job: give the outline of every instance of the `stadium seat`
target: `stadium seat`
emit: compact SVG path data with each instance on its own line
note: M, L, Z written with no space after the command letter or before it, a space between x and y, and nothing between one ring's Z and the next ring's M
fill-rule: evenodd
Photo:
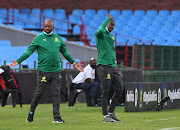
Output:
M85 26L89 25L91 20L91 18L92 20L94 16L90 17L86 15L82 15L83 22Z
M161 16L168 17L170 15L170 11L168 10L159 10L159 11L158 15Z
M159 37L157 36L154 40L153 45L167 46L167 43L165 38Z
M72 11L72 15L76 16L80 16L83 15L84 11L81 9L75 9Z
M90 44L93 48L93 46L97 46L96 45L95 37L93 36L88 38L90 39Z
M30 15L31 11L29 8L21 8L20 11L20 13Z
M167 45L174 46L180 46L180 42L178 42L178 39L174 37L169 37L167 40Z
M31 11L31 13L36 14L40 14L41 13L41 9L39 8L33 8Z
M73 35L79 35L80 33L80 26L79 25L75 25L73 28Z
M53 18L54 16L54 10L50 8L46 8L42 11L42 15L47 16Z
M14 12L15 15L16 13L20 13L19 9L15 8L9 8L9 13L11 16Z
M149 16L153 17L157 16L158 13L157 10L147 10L146 15Z
M66 20L67 20L67 18L66 13L64 9L55 9L55 14L54 12L55 20L57 19L58 20L63 20L61 19Z
M171 12L171 16L180 17L180 10L172 10Z
M121 24L126 25L129 20L130 20L130 16L120 15L118 18L116 23L120 23Z
M80 17L72 15L69 15L69 22L72 24L82 24Z
M11 42L8 40L0 40L0 47L11 47Z
M145 11L143 10L135 10L134 13L135 16L144 16L145 15Z
M55 14L61 14L66 15L66 11L64 9L58 8L59 9L55 9Z
M90 16L88 15L92 15L92 16L96 15L96 11L93 9L86 9L84 14Z
M102 18L106 17L107 16L106 13L108 13L108 10L104 9L101 9L97 10L97 15Z
M126 45L127 41L127 38L126 37L122 35L123 36L119 35L118 35L116 40L117 44L115 45L119 46L123 46Z
M134 38L128 38L128 45L130 43L132 45L141 41L140 39Z
M110 14L112 15L115 21L117 20L120 15L120 10L119 10L113 9L115 10L110 10L109 13Z
M133 15L133 11L131 10L122 10L122 15L129 16Z

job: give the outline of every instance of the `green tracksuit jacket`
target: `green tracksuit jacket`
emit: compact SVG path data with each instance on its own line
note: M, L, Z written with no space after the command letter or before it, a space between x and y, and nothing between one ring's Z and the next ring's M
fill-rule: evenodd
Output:
M64 57L72 64L74 63L74 61L67 50L65 45L62 39L59 35L53 33L52 35L48 35L44 34L44 30L43 32L36 36L25 52L22 55L18 60L17 58L17 62L20 63L24 60L28 58L36 49L38 53L38 64L37 69L44 72L56 72L62 69L60 65L61 59L59 53L60 51Z
M108 16L104 22L103 22L99 28L95 33L96 46L97 46L98 53L98 57L97 66L100 64L103 65L115 67L116 65L116 57L114 43L114 38L112 34L110 33L105 29L108 23L111 20Z

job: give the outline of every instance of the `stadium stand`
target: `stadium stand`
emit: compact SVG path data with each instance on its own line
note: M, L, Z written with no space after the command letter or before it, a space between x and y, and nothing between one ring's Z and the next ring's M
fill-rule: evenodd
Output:
M36 8L31 9L31 10L27 8L23 8L19 10L10 8L9 11L9 15L7 15L7 8L0 8L1 13L0 14L0 24L7 23L7 16L10 24L8 26L17 28L22 29L33 30L37 31L42 30L43 20L49 18L53 18L56 26L59 26L54 31L59 34L65 35L69 34L68 30L72 30L72 35L80 35L81 31L80 28L83 22L89 38L91 42L90 44L94 46L95 42L94 37L92 33L97 29L105 18L107 12L113 15L116 22L116 27L113 33L121 34L123 35L127 35L129 40L133 45L137 41L131 39L138 39L145 38L148 34L150 40L153 44L157 45L157 43L160 45L167 45L168 37L175 33L176 28L178 28L180 24L177 21L179 20L180 12L179 10L171 10L173 11L165 10L146 10L148 11L140 10L122 10L122 11L115 9L110 10L102 9L97 10L91 9L81 10L83 9L74 9L71 14L67 17L64 9L54 9L47 8L43 10ZM163 34L166 38L164 42L160 44L159 42L153 43L158 40L157 36L162 36ZM74 26L67 25L68 20ZM172 45L178 45L180 44L174 43L169 44ZM148 39L141 39L144 41L148 41ZM12 21L12 16L14 16L14 21ZM121 41L118 37L116 41ZM30 18L31 22L28 22ZM55 17L59 19L55 19Z

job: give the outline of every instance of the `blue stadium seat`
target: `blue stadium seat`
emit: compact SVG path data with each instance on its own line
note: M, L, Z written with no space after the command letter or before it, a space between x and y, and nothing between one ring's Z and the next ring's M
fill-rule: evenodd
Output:
M173 37L169 37L167 40L167 45L174 46L180 46L180 42L178 42L178 39Z
M69 15L69 22L72 24L82 24L80 17L72 15Z
M126 17L122 15L120 15L117 21L116 22L116 23L120 23L124 25L126 25L130 18L130 16L128 17L129 16Z
M117 35L117 40L116 38L117 46L122 46L126 45L127 41L128 41L127 37L121 35Z
M92 16L96 15L96 11L93 9L86 9L84 14L87 15L92 15Z
M59 9L55 9L55 14L61 14L66 15L66 11L64 9L58 8Z
M9 13L11 16L14 12L14 15L16 13L20 13L19 9L13 8L9 8Z
M175 29L171 32L170 36L171 34L171 37L179 37L180 35L180 30L179 29Z
M91 37L89 36L94 36L96 30L94 28L88 27L87 26L86 31L88 36Z
M139 16L144 16L145 15L145 11L143 10L135 10L134 13L134 15Z
M161 16L168 17L170 15L170 11L168 10L159 10L159 11L158 15Z
M122 15L129 16L133 15L133 11L131 10L122 10Z
M42 13L45 17L46 16L53 18L54 16L54 10L50 8L47 8L43 10Z
M89 25L91 21L91 18L92 20L94 16L90 17L89 17L86 15L82 15L82 18L85 26Z
M107 16L106 13L108 13L108 10L104 9L99 9L98 11L97 9L97 14L98 16L103 18Z
M177 25L179 20L178 20L177 16L170 16L166 22L164 23L166 24L173 25L171 26L176 26Z
M154 45L156 45L167 46L166 39L161 37L158 37L158 36L154 38L153 46Z
M31 11L31 9L27 8L21 8L20 11L20 13L30 15Z
M73 34L75 35L79 35L80 33L80 26L79 25L75 25L73 28Z
M109 13L110 14L112 15L115 21L117 20L120 15L120 10L112 9L114 10L110 10Z
M5 19L7 16L7 9L5 8L0 8L0 19L5 20Z
M148 16L152 16L153 17L157 16L158 13L157 10L147 10L146 15Z
M0 47L5 47L3 46L7 47L11 47L11 42L8 40L0 40Z
M109 11L109 14L114 15L112 16L116 15L120 15L120 10L114 9L113 9Z
M79 16L83 15L84 11L81 9L75 9L72 11L72 15Z
M32 8L31 13L38 14L42 13L41 12L41 9L39 8Z
M132 36L133 31L129 28L127 27L123 27L125 28L118 33L126 36Z
M153 38L148 35L145 35L145 36L141 38L141 42L148 43L155 41L153 39Z
M172 10L171 12L171 16L180 17L180 10Z
M128 43L130 43L132 45L141 41L140 39L132 38L128 38Z
M67 18L66 13L64 9L55 9L55 11L54 15L56 19L59 19L62 20L60 19L67 20Z
M95 36L94 38L93 36L90 40L90 45L92 46L96 46Z

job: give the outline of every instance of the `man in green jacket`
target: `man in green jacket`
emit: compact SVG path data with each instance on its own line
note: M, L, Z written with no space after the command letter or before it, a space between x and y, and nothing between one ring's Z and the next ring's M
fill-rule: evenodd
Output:
M72 64L73 64L76 69L80 71L84 71L80 66L80 64L76 63L72 58L68 51L67 50L65 45L62 40L62 38L58 35L54 33L53 34L54 25L52 20L46 20L44 23L44 30L41 34L37 35L27 49L21 56L20 58L16 60L12 60L12 63L8 67L12 67L17 65L26 59L36 50L38 51L38 56L37 77L37 85L36 90L33 96L30 109L28 116L29 117L25 120L28 122L33 122L33 117L35 110L42 95L48 83L51 89L52 96L53 102L53 114L54 118L53 123L61 123L65 122L61 119L59 111L60 105L60 90L62 77L60 73L61 68L60 65L61 59L59 55L60 51L64 57Z
M123 90L122 79L123 75L120 70L116 67L116 57L114 43L114 38L111 32L114 29L115 23L112 15L107 14L107 18L105 20L101 25L97 31L95 33L95 37L98 53L97 70L101 86L101 101L102 109L104 117L104 122L120 122L120 120L116 117L114 113L115 107L117 105L118 101L122 95L123 94ZM113 86L114 92L111 104L110 105L108 110L107 106L108 108L109 91Z

